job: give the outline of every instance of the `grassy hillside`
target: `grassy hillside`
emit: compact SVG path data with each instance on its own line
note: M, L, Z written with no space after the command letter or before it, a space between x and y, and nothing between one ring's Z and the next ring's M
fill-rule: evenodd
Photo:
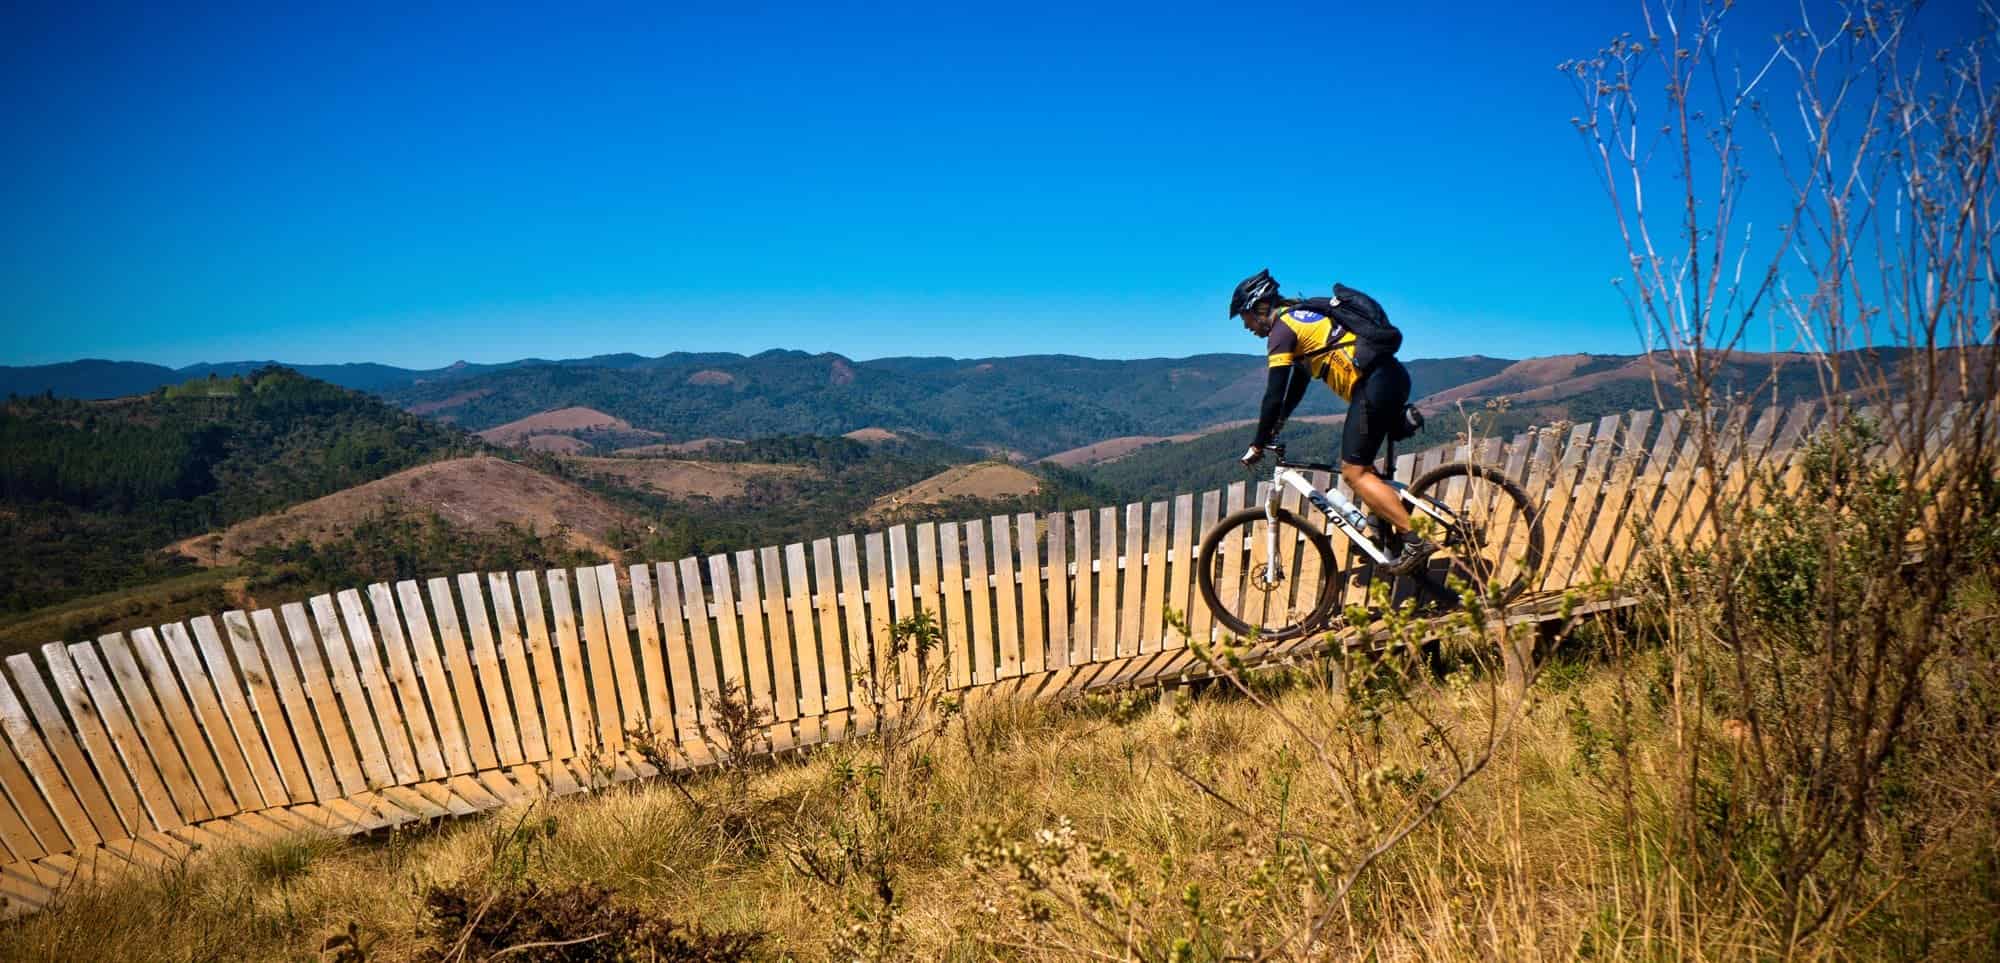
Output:
M519 367L469 378L390 391L386 397L479 430L564 406L587 406L680 441L703 436L756 437L777 434L836 435L870 426L928 436L963 445L991 445L1040 456L1109 437L1180 432L1255 415L1265 372L1255 355L1207 355L1184 358L1111 361L1062 356L1033 356L971 360L902 358L855 363L837 355L774 351L751 357L662 358L657 364L622 368ZM1416 376L1435 391L1493 373L1511 362L1473 357L1412 362ZM1303 405L1302 414L1333 413L1341 406L1323 392Z
M0 410L0 585L0 613L13 614L182 572L188 564L159 552L168 543L385 476L406 467L479 447L460 432L401 412L377 400L278 368L241 377L200 379L138 397L104 402L15 398Z

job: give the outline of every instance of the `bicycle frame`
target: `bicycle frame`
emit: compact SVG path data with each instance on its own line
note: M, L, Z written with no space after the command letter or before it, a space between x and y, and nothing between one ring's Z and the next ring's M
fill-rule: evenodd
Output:
M1284 460L1284 445L1273 445L1266 448L1276 453L1271 492L1265 503L1265 516L1272 524L1265 526L1267 566L1275 566L1277 557L1277 535L1276 514L1280 491L1286 486L1298 492L1376 564L1388 564L1391 560L1352 519L1365 514L1360 506L1339 491L1337 486L1329 491L1321 491L1296 469L1317 470L1338 474L1337 466L1314 463L1294 463ZM1385 480L1412 513L1427 515L1449 528L1456 522L1456 516L1445 507L1410 494L1406 485L1388 476Z

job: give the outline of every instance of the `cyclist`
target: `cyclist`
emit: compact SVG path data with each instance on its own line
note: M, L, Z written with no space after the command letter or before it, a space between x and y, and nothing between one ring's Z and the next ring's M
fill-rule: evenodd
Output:
M1349 405L1343 430L1340 476L1360 500L1403 535L1401 549L1386 568L1395 576L1416 573L1439 546L1412 531L1411 519L1393 488L1376 474L1373 463L1392 427L1403 418L1411 387L1408 371L1392 354L1364 341L1328 314L1335 302L1324 299L1288 299L1280 296L1278 284L1265 269L1242 281L1235 289L1230 306L1230 317L1241 316L1245 329L1267 342L1268 379L1255 437L1239 460L1246 466L1257 463L1303 397L1310 380L1322 380Z

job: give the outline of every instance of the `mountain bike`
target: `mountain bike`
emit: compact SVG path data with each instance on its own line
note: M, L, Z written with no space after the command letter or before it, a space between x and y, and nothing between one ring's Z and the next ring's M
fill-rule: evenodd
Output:
M1276 457L1266 502L1229 514L1204 536L1198 554L1197 579L1202 597L1221 624L1234 632L1276 642L1317 632L1332 624L1351 585L1356 603L1367 600L1363 586L1389 574L1383 568L1401 552L1401 535L1385 520L1368 514L1336 488L1321 492L1301 471L1339 472L1332 464L1286 461L1284 444L1263 446ZM1439 614L1461 604L1461 589L1475 588L1495 607L1511 602L1528 588L1544 561L1539 506L1500 469L1473 462L1447 463L1427 471L1408 486L1394 480L1394 443L1389 442L1381 473L1422 529L1441 546L1422 571L1395 579L1390 600L1410 602L1420 614ZM1309 521L1280 505L1285 490L1297 491L1320 516ZM1328 533L1329 526L1353 545L1355 565L1340 569Z

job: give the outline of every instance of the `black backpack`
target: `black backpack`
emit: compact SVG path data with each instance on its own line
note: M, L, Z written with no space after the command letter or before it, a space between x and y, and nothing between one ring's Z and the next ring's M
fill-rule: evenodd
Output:
M1401 347L1403 336L1399 329L1390 322L1378 302L1364 292L1336 283L1333 298L1310 298L1298 303L1299 307L1325 315L1357 337L1355 359L1357 368L1364 373L1372 370L1382 358L1393 356Z

